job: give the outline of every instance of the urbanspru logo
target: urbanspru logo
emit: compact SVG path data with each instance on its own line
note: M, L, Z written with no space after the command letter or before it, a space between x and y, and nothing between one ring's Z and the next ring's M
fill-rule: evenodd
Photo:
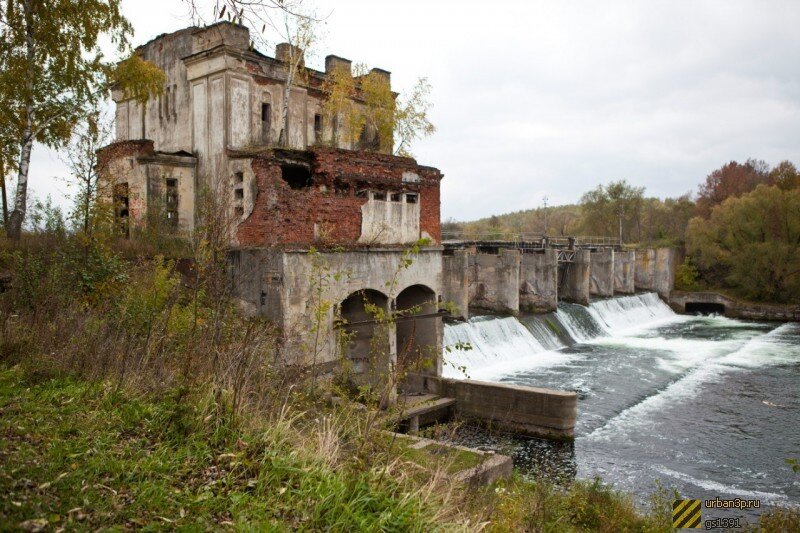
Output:
M693 499L684 499L673 501L672 522L673 527L678 529L687 528L702 528L701 523L701 508L702 510L701 500Z

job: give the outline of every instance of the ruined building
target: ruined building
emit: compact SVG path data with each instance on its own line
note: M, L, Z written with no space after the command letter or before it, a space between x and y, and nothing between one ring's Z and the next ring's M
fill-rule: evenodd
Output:
M332 55L325 58L325 72L307 69L301 85L291 87L288 131L280 148L282 103L287 71L288 44L278 44L274 58L252 49L247 27L222 22L206 28L188 28L158 37L137 50L166 73L167 83L162 95L143 106L115 90L117 141L100 151L102 173L122 225L132 231L155 214L178 232L191 233L199 219L198 206L203 195L211 195L223 208L230 226L230 272L235 292L246 312L271 318L284 329L288 362L334 366L345 357L355 372L367 374L396 360L399 352L430 357L429 373L440 374L442 327L438 310L441 292L442 250L440 246L440 173L437 169L418 165L413 159L391 155L391 146L380 146L370 131L363 131L356 143L346 145L337 118L325 115L323 83L334 68L350 68L350 61ZM387 311L406 311L398 322L378 326L364 307L371 303ZM320 325L311 319L321 302L315 290L321 264L325 264L324 300L331 305ZM428 239L410 265L403 266L405 248L422 238ZM342 346L336 333L345 329L350 340ZM372 353L383 353L389 360L374 362ZM389 81L389 71L372 70ZM322 254L310 254L311 247L322 250ZM356 94L354 105L362 105Z

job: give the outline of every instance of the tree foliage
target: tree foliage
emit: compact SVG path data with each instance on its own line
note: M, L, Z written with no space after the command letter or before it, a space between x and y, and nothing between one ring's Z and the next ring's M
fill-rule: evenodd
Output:
M430 86L426 78L420 78L409 95L398 95L392 91L389 80L385 75L374 70L368 70L365 64L355 64L352 70L344 65L337 66L329 73L323 86L326 97L324 110L329 120L335 123L333 143L342 142L361 149L378 150L396 146L395 155L411 156L411 144L417 139L433 134L436 128L428 119Z
M770 184L769 166L763 161L750 158L743 164L732 161L709 174L704 183L698 188L697 203L698 214L705 218L709 217L713 208L723 202L728 198L742 195L753 190L760 184Z
M644 188L631 186L625 179L600 186L582 195L581 204L583 214L584 228L593 230L595 235L620 235L620 225L621 227L621 238L626 242L638 240L635 236L640 233L640 226L642 207L644 199Z
M691 219L687 232L687 250L707 280L733 289L742 296L749 299L779 302L800 301L800 188L786 189L761 184L754 190L739 197L731 197L712 209L709 219L699 217Z
M9 220L9 236L18 238L26 211L28 178L31 152L35 141L57 149L68 141L75 125L86 109L94 105L105 92L110 82L116 82L140 100L161 90L164 78L156 75L146 62L136 58L123 62L120 69L106 59L97 44L101 37L107 37L120 55L129 53L128 41L133 29L120 11L120 0L49 0L8 0L0 18L0 103L0 121L16 146L7 150L18 156L15 204ZM148 72L139 73L145 65Z

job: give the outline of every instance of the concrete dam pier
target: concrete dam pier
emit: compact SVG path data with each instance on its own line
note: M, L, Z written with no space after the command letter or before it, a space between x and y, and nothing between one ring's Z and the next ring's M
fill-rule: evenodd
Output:
M562 249L555 248L499 247L460 246L445 243L442 271L443 300L455 303L460 318L469 319L470 309L486 312L517 315L521 312L555 312L559 300L588 305L591 299L633 294L637 291L653 291L666 300L670 297L674 281L675 267L675 249L665 248L626 251L609 247Z

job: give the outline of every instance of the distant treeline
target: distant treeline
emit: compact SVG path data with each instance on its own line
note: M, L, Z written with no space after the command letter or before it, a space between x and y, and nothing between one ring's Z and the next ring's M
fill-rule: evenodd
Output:
M489 239L511 234L562 236L575 235L621 237L624 244L631 246L677 246L686 248L688 258L678 270L677 286L687 289L713 288L728 289L740 296L752 299L781 302L800 301L800 174L794 164L785 160L772 169L762 160L748 159L744 164L733 161L710 173L693 197L690 193L674 198L660 199L646 196L644 187L636 187L623 180L599 186L583 195L579 204L534 208L467 222L443 221L443 234Z

